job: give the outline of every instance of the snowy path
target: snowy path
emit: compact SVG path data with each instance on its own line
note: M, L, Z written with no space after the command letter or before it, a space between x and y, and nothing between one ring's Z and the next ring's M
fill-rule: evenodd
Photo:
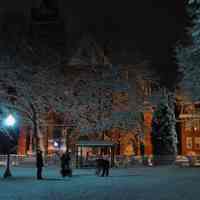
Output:
M60 177L58 168L46 168L44 174L45 180L39 181L35 180L35 168L17 168L12 169L13 178L8 180L0 179L0 200L74 200L78 199L85 200L129 200L182 200L195 200L199 199L200 193L200 168L193 169L191 168L184 168L168 167L121 169L115 169L111 171L111 177L98 177L94 176L94 170L75 170L73 178L67 178L64 180ZM4 169L0 168L1 176L3 173Z

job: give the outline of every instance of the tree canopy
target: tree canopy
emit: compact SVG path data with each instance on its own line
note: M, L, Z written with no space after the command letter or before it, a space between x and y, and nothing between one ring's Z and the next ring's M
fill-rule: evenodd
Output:
M179 70L182 76L182 79L180 84L187 94L192 100L200 100L200 66L200 14L200 1L198 0L189 0L187 6L187 10L190 17L192 21L192 27L188 27L188 35L192 42L188 45L177 45L176 50L176 56L177 62L179 66Z

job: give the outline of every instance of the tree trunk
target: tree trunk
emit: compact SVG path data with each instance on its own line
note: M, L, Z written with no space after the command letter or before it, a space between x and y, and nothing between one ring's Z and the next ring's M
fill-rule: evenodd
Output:
M30 103L30 106L32 110L33 116L32 123L33 121L33 136L35 139L35 150L39 150L38 149L40 150L39 144L38 129L38 125L37 121L38 123L37 117L37 113L35 107L33 103Z
M35 140L35 150L39 150L38 149L40 150L39 141L38 130L37 126L37 122L36 117L33 122L33 132Z
M65 135L66 139L65 137L66 145L66 152L69 152L69 133L67 129Z
M38 154L37 151L40 150L41 150L40 145L40 139L38 133L38 127L39 129L38 124L39 124L38 122L38 118L36 110L33 104L30 104L31 108L32 108L33 116L33 136L35 139L35 143L36 157L36 161L37 163L37 158Z
M45 151L45 145L44 140L44 136L41 132L41 128L39 126L39 122L37 122L37 128L38 142L39 149L43 151L44 153Z
M48 145L49 137L48 128L46 128L46 132L45 141L44 147L45 145L44 150L45 148L45 159L47 162L48 154L48 149L49 143Z

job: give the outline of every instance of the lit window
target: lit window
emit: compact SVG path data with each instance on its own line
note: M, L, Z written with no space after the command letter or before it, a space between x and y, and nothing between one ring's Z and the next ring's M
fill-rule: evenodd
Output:
M192 149L192 137L186 137L186 148L188 149Z
M200 149L200 137L195 137L195 147L196 149Z

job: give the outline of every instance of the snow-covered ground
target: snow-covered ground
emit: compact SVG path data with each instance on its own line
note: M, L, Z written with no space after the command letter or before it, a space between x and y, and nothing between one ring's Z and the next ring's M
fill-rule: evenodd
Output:
M59 168L53 167L46 167L44 171L44 180L39 181L35 179L35 168L30 168L14 167L12 170L13 178L7 179L0 178L0 200L79 200L77 199L86 200L128 200L126 199L135 200L198 200L200 197L200 168L187 168L169 167L141 168L137 167L130 169L112 169L109 177L95 177L93 169L84 169L74 170L74 174L72 178L61 179L59 172ZM4 170L1 166L0 171L2 177Z

